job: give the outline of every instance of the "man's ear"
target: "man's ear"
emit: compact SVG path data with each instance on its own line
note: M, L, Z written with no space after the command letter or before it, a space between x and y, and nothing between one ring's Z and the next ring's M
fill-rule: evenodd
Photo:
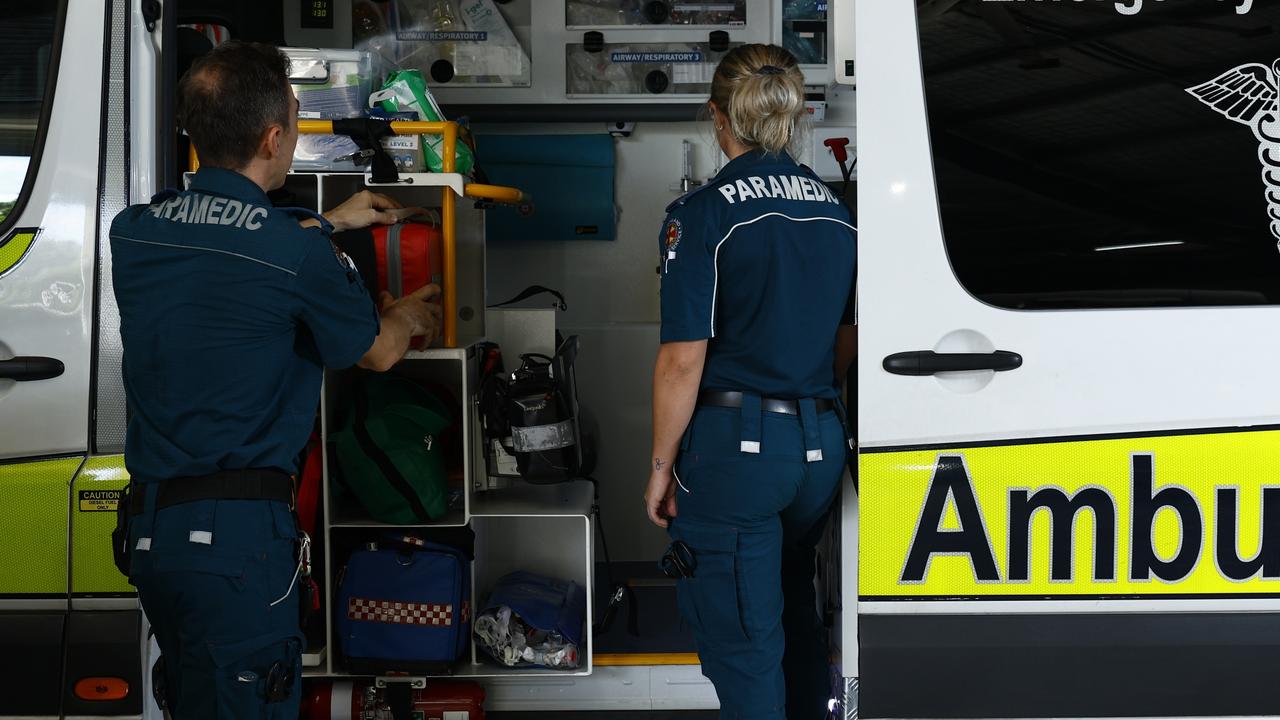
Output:
M281 144L284 132L282 128L278 125L269 125L264 132L259 146L258 153L263 159L272 160L276 158L282 151Z

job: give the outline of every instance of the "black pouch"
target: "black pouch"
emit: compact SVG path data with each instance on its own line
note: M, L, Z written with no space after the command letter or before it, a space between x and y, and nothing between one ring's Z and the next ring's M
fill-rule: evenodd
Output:
M157 706L164 712L170 707L168 693L166 667L166 657L162 654L157 660L152 670L152 694Z
M115 565L126 578L130 578L131 560L131 551L129 539L129 514L131 494L131 483L122 490L116 510L116 527L111 531L112 554Z
M319 590L313 577L309 575L299 576L299 625L305 630L308 626L310 621L319 608Z

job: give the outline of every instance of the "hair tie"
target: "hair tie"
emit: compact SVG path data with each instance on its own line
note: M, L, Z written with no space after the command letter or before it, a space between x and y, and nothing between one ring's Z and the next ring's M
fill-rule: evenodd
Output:
M785 74L785 70L776 66L770 65L765 65L756 70L754 74L759 75L776 75Z

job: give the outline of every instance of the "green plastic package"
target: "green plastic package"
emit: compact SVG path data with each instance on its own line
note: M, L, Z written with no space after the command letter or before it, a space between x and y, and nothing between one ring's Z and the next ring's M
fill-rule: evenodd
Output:
M390 112L408 111L417 113L420 120L440 123L445 119L429 90L420 70L400 70L390 73L381 90L369 97L372 105L375 101L384 110ZM442 152L443 135L422 135L422 146L426 164L430 172L443 172ZM470 173L474 164L474 158L470 148L459 140L455 149L455 171L464 174Z

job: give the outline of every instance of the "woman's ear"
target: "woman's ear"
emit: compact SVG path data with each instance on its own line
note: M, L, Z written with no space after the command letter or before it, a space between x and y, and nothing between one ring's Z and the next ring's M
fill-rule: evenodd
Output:
M711 118L713 125L717 131L723 130L726 123L726 117L714 101L709 100L708 103Z

